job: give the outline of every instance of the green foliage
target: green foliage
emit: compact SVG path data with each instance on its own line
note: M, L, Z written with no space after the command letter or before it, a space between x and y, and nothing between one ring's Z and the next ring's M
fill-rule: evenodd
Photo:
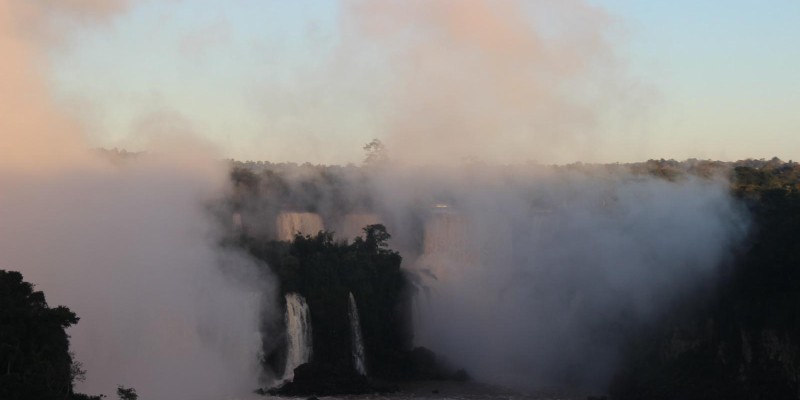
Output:
M66 307L60 306L53 308L49 307L42 292L33 290L33 285L25 281L19 272L0 270L0 398L6 400L68 399L89 397L73 395L73 381L82 376L83 372L78 363L74 363L69 348L69 341L65 329L78 322L78 317Z

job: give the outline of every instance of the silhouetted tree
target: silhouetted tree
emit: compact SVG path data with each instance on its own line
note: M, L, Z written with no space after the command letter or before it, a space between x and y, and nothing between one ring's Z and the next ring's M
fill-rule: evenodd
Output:
M0 270L0 400L23 400L89 398L91 397L73 394L73 381L82 377L83 371L79 363L74 363L72 355L69 351L69 341L65 329L78 322L78 317L66 307L60 306L53 308L49 307L42 292L33 290L33 285L25 281L19 272Z
M124 386L120 385L117 389L117 394L120 400L136 400L138 399L138 395L135 390L134 388L127 388Z
M388 161L388 152L384 144L378 139L374 139L367 144L363 148L366 154L365 153L364 166L376 166L384 163Z

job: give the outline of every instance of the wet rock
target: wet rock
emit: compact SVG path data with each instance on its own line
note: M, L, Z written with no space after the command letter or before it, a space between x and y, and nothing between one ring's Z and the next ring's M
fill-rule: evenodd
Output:
M349 395L376 393L389 393L398 391L397 386L387 385L378 385L373 383L366 377L360 375L349 369L344 369L324 364L307 363L299 366L294 370L294 381L288 381L281 385L270 389L266 391L269 395L298 397L303 396L311 396L309 400L315 396L326 396Z

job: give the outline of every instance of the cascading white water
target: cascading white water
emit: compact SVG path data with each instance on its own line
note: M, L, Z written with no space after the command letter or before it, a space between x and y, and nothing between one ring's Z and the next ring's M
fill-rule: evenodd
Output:
M284 379L293 379L294 375L294 369L300 365L309 361L312 354L312 331L309 308L305 300L301 295L294 293L290 293L286 295L286 309L287 345L288 349L285 367Z
M471 265L477 262L478 256L469 231L470 225L465 217L451 211L446 211L435 214L425 225L423 253L417 261L417 268L424 270L437 280L453 280L459 277L467 265Z
M276 222L276 231L278 240L285 241L292 241L297 233L304 235L315 235L320 231L326 229L321 217L317 213L301 212L283 212L278 215Z
M362 336L358 311L353 294L349 293L349 315L351 330L351 334L352 354L355 368L358 373L366 377L367 373L365 359L365 353Z

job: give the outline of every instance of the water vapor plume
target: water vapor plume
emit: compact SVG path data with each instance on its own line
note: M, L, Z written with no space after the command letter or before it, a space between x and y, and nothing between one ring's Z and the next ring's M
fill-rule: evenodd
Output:
M3 0L0 3L0 56L3 60L0 76L0 162L4 166L26 167L32 168L43 163L49 163L64 159L74 159L77 153L83 150L76 129L76 123L57 112L50 97L45 77L44 56L41 50L43 44L37 33L46 19L42 14L43 10L34 2Z
M257 191L271 196L242 198L240 210L244 223L266 219L260 212L280 203L289 208L313 203L325 226L338 227L333 221L364 215L387 226L391 236L390 247L401 252L405 269L416 292L413 300L415 344L427 347L459 367L465 368L476 380L524 389L557 388L603 391L616 371L626 343L644 327L657 323L672 307L699 292L714 287L747 232L748 218L741 205L731 196L728 182L723 178L701 178L687 174L667 180L618 165L580 165L553 167L525 164L503 166L478 163L458 166L420 167L392 163L366 173L335 167L317 167L318 177L307 169L303 175L279 172L286 166L266 166ZM277 194L275 188L296 188Z
M420 163L453 163L472 157L493 162L516 162L534 159L551 162L583 156L599 142L596 116L618 91L619 74L609 33L612 19L601 9L579 0L553 2L504 0L381 1L343 1L342 40L333 69L346 73L355 70L356 89L366 85L373 105L369 105L379 116L379 135L385 139L395 158Z
M747 223L723 181L685 177L671 181L633 174L623 168L546 168L524 160L558 161L583 155L602 140L593 134L599 105L615 90L615 58L607 36L611 18L585 1L449 0L344 1L340 41L317 83L334 94L352 92L374 116L376 132L388 145L393 162L365 167L279 166L254 179L252 198L229 199L233 209L221 212L240 232L270 240L330 227L348 238L366 223L385 223L417 289L416 344L428 346L483 381L525 388L558 384L600 389L611 377L627 334L657 317L684 294L709 284L741 238ZM127 8L126 1L76 0L0 0L0 209L0 268L18 270L47 294L50 303L68 305L82 320L71 330L73 349L89 374L79 391L110 394L118 384L135 387L143 398L217 399L254 389L258 380L261 318L281 318L275 309L273 280L252 272L261 269L244 253L218 247L219 227L210 220L208 206L227 194L227 169L208 145L193 139L191 124L165 112L143 119L139 130L150 133L155 151L128 161L110 163L92 152L79 122L60 111L50 95L46 73L46 50L69 39L63 33L80 23L105 23ZM309 345L301 345L293 358L297 363L307 360ZM595 80L596 74L607 72L610 82Z
M723 183L692 179L676 182L622 175L604 178L565 175L502 186L481 180L466 187L456 187L451 206L460 223L426 229L424 252L415 265L423 279L417 343L429 346L459 365L464 365L480 379L525 388L553 386L602 390L614 374L625 343L638 328L658 320L666 310L688 295L712 285L744 234L746 219Z
M78 385L77 390L93 394L111 395L119 384L136 388L143 398L215 399L248 392L258 384L259 314L265 304L262 294L269 293L269 282L254 274L253 261L240 252L219 250L217 228L208 215L207 205L223 194L227 183L227 167L204 145L184 135L167 146L154 153L112 163L92 151L79 123L61 111L51 97L46 76L46 51L55 44L54 38L75 24L102 22L124 8L125 2L92 0L48 1L0 0L0 56L3 60L0 75L0 268L17 270L46 293L49 303L69 306L82 320L70 330L72 350L87 371L86 380Z

